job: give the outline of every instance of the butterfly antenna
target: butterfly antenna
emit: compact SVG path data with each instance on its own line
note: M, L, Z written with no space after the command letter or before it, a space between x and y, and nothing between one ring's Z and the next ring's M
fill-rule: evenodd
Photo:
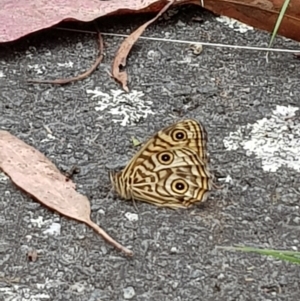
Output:
M133 205L137 213L139 212L139 211L136 204L135 198L132 196L132 199ZM131 193L131 195L132 195L132 194Z
M139 212L139 211L136 204L135 199L131 200L133 201L133 205L137 213Z
M114 187L111 187L109 191L109 195L111 193L113 193L114 189Z
M115 189L114 186L114 184L113 177L115 173L111 171L108 172L108 173L111 184L111 187L108 193L109 194L113 193Z
M217 185L216 183L212 182L212 187L215 189L222 189L226 186L224 185Z
M108 171L108 174L111 182L113 183L113 177L115 173L112 171Z

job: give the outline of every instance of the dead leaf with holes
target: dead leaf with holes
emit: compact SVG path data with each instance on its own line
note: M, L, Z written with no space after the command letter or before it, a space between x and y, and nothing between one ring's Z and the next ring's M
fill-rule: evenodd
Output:
M174 2L174 0L165 5L162 9L155 17L147 22L141 26L126 38L122 43L115 56L112 68L112 77L116 79L122 86L122 87L126 92L130 92L127 85L128 78L127 74L125 70L127 57L130 51L135 43L142 34L146 28L160 17Z
M89 200L75 190L75 183L60 172L53 163L37 150L6 131L0 131L0 168L4 173L8 175L14 184L38 201L47 207L63 215L84 223L91 227L109 243L119 250L130 256L132 255L132 251L121 245L111 237L107 233L91 220L90 215L91 213Z

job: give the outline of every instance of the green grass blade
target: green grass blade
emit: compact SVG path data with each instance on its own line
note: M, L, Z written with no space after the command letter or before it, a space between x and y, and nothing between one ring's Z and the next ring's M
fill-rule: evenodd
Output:
M293 263L298 264L300 264L300 252L294 251L285 251L268 249L264 249L248 247L223 247L221 246L216 248L225 250L234 251L250 252L259 254L264 255L271 256L275 258Z
M271 47L273 43L279 28L282 22L282 20L285 14L287 8L290 2L290 0L285 0L282 7L279 15L276 22L275 26L273 30L271 39L268 47L271 48Z

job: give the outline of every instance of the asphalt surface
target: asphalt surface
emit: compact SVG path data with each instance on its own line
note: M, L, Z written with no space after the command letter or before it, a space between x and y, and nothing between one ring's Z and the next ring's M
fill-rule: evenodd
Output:
M92 219L116 239L134 251L134 258L126 258L84 225L53 213L18 190L4 175L0 173L0 300L86 300L90 301L153 300L187 301L198 300L297 300L300 294L300 266L259 255L218 250L217 246L243 245L275 249L296 250L300 248L299 235L299 171L296 167L297 152L291 152L273 172L265 167L263 159L243 146L243 141L253 141L253 125L264 118L280 123L274 116L277 106L299 108L299 62L291 54L271 53L267 64L263 52L205 47L199 57L188 49L188 45L155 41L139 40L130 55L127 70L130 76L129 86L131 93L126 99L119 96L119 86L107 75L121 38L105 36L105 59L97 71L86 80L65 86L27 85L26 78L56 78L72 76L88 68L97 54L96 35L47 30L12 44L0 46L0 129L7 130L41 151L64 171L77 164L81 172L74 177L79 191L90 198L92 209ZM223 188L213 192L206 203L187 210L173 211L138 202L136 210L132 202L123 201L112 193L107 170L122 168L136 151L131 140L132 136L142 141L161 128L185 117L192 117L202 121L208 131L211 166ZM240 45L267 46L270 35L256 30L240 33L217 21L215 17L197 7L184 7L161 19L147 29L144 36ZM99 25L102 32L129 33L150 16L102 19ZM289 141L299 141L299 119L297 113L291 117L288 112L280 122L288 122ZM297 48L297 43L278 37L274 46L286 48ZM268 132L277 145L285 133L271 126ZM29 262L27 253L31 250L37 250L39 256L36 262ZM241 138L229 138L238 131ZM118 116L118 107L127 113ZM205 22L199 22L193 17L201 17ZM274 163L278 158L271 154Z

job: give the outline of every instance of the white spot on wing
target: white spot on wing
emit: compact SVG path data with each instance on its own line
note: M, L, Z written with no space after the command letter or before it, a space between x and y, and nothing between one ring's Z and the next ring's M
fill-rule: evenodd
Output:
M140 118L146 118L150 114L155 114L151 109L152 102L143 100L144 93L140 91L132 90L130 93L126 93L122 90L111 90L111 94L105 93L97 89L95 90L87 90L87 94L93 94L92 98L100 98L98 104L95 108L96 111L106 111L112 115L112 121L116 123L120 123L122 126L131 125L139 121Z
M290 106L277 106L272 115L270 119L264 118L259 120L254 124L249 124L245 126L241 126L237 131L231 133L223 140L225 148L228 150L236 150L241 147L245 149L247 155L255 154L259 158L262 160L262 166L265 171L276 172L282 165L300 171L300 123L291 119L299 108ZM244 137L243 133L246 129L251 131L249 137Z

